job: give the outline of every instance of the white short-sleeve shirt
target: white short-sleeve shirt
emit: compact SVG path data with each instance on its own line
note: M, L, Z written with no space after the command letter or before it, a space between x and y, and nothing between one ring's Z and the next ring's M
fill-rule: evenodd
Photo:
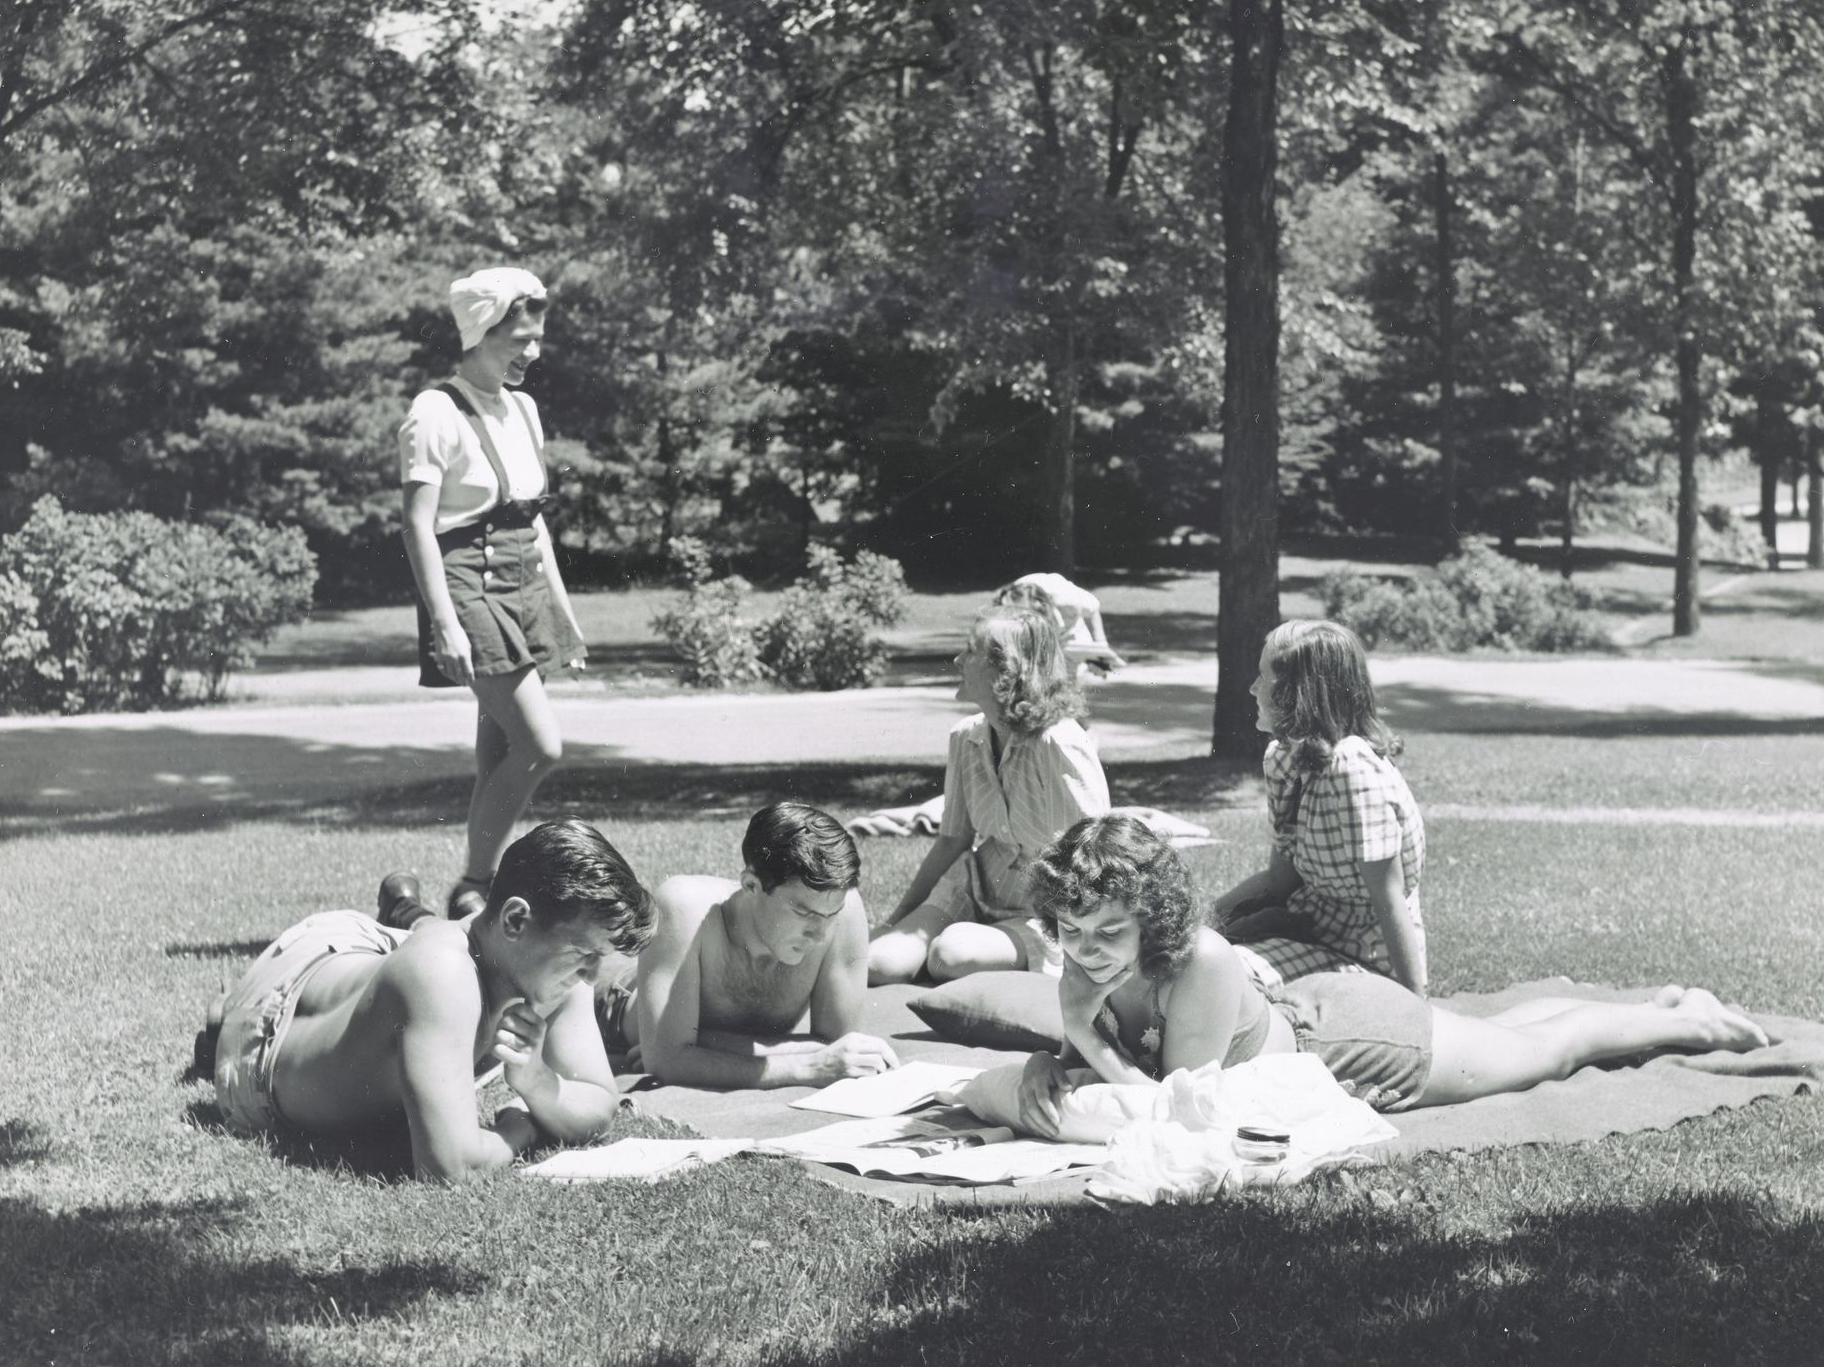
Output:
M432 388L417 395L397 437L402 485L420 481L440 488L434 531L440 534L476 521L503 499L494 471L471 420L448 394ZM504 390L490 397L458 377L451 377L478 412L508 477L507 499L535 498L545 491L546 480L540 452L544 438L536 405L529 395Z
M1029 860L1065 829L1083 817L1104 815L1109 809L1108 785L1092 739L1074 719L1062 719L1038 734L1009 739L997 768L993 760L989 723L979 713L956 724L950 733L941 834L997 841L1017 851L1021 862Z

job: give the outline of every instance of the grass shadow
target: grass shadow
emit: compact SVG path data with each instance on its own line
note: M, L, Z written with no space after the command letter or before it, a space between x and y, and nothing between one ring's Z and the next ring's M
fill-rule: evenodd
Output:
M404 1181L413 1178L413 1162L409 1134L402 1120L398 1125L382 1126L344 1136L309 1136L287 1132L264 1135L259 1140L274 1157L290 1166L348 1174L383 1181ZM194 1100L183 1107L182 1123L225 1140L245 1139L227 1129L219 1107L211 1100Z
M52 1150L46 1131L29 1120L0 1120L0 1168L38 1161L50 1157Z
M1028 1225L959 1213L981 1237L920 1243L889 1271L882 1299L899 1310L891 1322L827 1354L782 1361L845 1363L1065 1363L1426 1362L1779 1363L1813 1359L1824 1324L1824 1302L1811 1291L1824 1277L1824 1217L1776 1214L1769 1203L1735 1195L1673 1196L1639 1205L1580 1203L1575 1208L1521 1215L1499 1234L1449 1232L1427 1207L1345 1196L1333 1191L1235 1196L1207 1206L1057 1210Z
M270 942L266 940L235 940L233 941L175 942L166 944L163 951L167 958L188 959L249 959L257 957L267 948Z
M926 800L942 790L943 763L689 764L613 761L577 764L560 770L541 786L526 817L533 822L576 812L619 813L655 821L693 821L709 818L743 819L761 806L784 799L804 802L847 816ZM303 826L409 828L446 821L466 808L472 781L464 775L358 791L340 799L195 805L121 812L10 816L0 823L0 840L49 832L175 836L222 830L249 823L288 823ZM1258 801L1258 765L1236 765L1200 756L1177 759L1118 761L1110 764L1108 775L1115 803L1170 808L1221 806ZM265 941L172 942L164 951L169 957L226 958L258 955Z
M390 1258L381 1265L311 1269L287 1257L248 1256L232 1231L249 1219L245 1204L206 1200L45 1210L24 1199L0 1199L0 1277L7 1289L4 1323L8 1360L21 1362L81 1361L295 1367L301 1356L274 1333L295 1326L397 1324L430 1296L479 1294L488 1279L439 1258Z

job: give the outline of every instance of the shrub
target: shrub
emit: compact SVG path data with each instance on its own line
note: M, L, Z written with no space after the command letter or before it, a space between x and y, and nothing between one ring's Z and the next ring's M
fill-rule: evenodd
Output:
M874 627L893 625L903 618L906 587L903 570L898 561L864 550L846 565L832 547L813 544L808 555L808 572L786 591L775 614L762 623L755 633L761 661L771 676L790 687L829 690L868 686L877 680L885 665L886 645L871 633Z
M1582 590L1481 546L1468 546L1460 554L1404 583L1368 578L1352 570L1332 571L1319 588L1326 615L1353 628L1370 648L1391 644L1417 650L1457 651L1480 647L1551 652L1606 648L1608 636Z
M883 670L886 645L870 633L874 627L894 624L903 617L906 588L902 567L890 558L863 551L846 565L830 546L812 545L806 574L784 593L775 613L755 623L745 616L751 585L737 574L714 578L708 548L697 538L681 537L671 543L671 557L685 580L686 595L672 607L656 614L651 621L683 663L682 682L696 687L722 687L769 677L792 688L828 690L871 685Z
M751 585L738 574L714 579L708 546L695 537L679 537L670 542L669 553L685 582L685 597L677 604L652 616L651 626L662 635L683 664L682 681L691 687L720 687L759 679L763 673L753 625L744 614Z
M316 574L315 560L298 528L267 528L238 515L209 524L168 522L146 513L72 514L49 496L38 501L24 526L0 547L0 701L13 710L79 712L91 710L158 708L180 702L191 679L199 680L204 698L220 700L230 673L253 664L254 648L284 624L303 620L309 611Z

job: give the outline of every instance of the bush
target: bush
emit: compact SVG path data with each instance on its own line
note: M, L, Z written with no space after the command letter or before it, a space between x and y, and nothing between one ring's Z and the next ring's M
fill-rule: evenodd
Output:
M212 524L166 522L147 513L71 514L49 496L36 502L26 524L0 547L0 703L13 710L79 712L92 710L158 708L180 702L191 679L199 680L204 698L220 700L230 673L254 663L254 648L283 624L303 620L309 611L316 575L315 560L298 528L266 528L242 516L225 517Z
M777 612L753 624L745 616L751 585L737 574L715 579L706 545L694 537L673 540L670 552L686 583L684 599L651 620L684 665L681 681L696 687L722 687L769 677L792 688L828 690L871 685L883 670L886 645L870 634L873 627L894 624L903 617L906 588L902 567L890 558L863 551L846 565L834 549L816 544L810 549L808 572L783 594Z
M871 634L874 627L893 625L903 618L906 587L903 570L897 560L864 551L846 566L834 549L823 544L810 547L808 572L785 593L777 611L755 631L760 659L770 675L790 688L831 690L872 685L884 669L886 644Z
M1574 585L1552 579L1534 568L1508 559L1485 547L1474 546L1405 583L1369 578L1351 570L1332 571L1319 586L1326 616L1353 628L1371 649L1387 644L1418 650L1460 651L1480 647L1551 652L1606 648L1610 641L1599 618L1589 610L1587 595Z
M669 553L685 581L686 595L678 605L655 614L650 622L684 664L682 681L691 687L720 687L759 679L763 674L753 625L743 615L752 586L738 574L714 579L708 546L695 537L679 537L670 542Z

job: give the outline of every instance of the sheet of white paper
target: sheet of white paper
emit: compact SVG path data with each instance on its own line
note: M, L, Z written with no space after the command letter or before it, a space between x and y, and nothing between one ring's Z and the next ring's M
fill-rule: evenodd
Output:
M889 1140L952 1132L959 1128L983 1128L982 1123L969 1116L961 1126L919 1116L897 1114L883 1117L869 1117L836 1122L816 1129L759 1141L755 1147L757 1152L775 1155L799 1157L835 1149L855 1149Z
M958 1086L981 1071L979 1067L937 1064L926 1061L915 1061L886 1072L865 1077L843 1079L790 1104L794 1107L859 1117L881 1117L910 1111L933 1102L941 1091Z
M608 1145L562 1150L548 1158L520 1169L523 1175L561 1182L589 1182L619 1179L653 1182L705 1164L720 1161L752 1147L754 1141L747 1139L722 1140L627 1138Z

